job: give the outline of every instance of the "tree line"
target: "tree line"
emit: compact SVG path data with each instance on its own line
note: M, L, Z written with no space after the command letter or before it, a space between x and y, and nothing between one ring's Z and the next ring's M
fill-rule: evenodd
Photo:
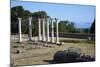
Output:
M22 19L22 33L24 34L28 34L28 24L29 20L28 19L31 15L32 19L32 31L33 35L36 35L37 37L38 33L38 18L50 18L50 16L48 16L48 15L45 11L41 11L33 12L33 13L28 10L26 10L22 7L24 6L14 6L16 7L12 7L11 10L11 34L17 34L18 32L18 17L21 17ZM58 25L59 27L59 32L62 33L81 33L79 28L78 30L75 26L74 22L71 22L67 20L61 20ZM89 28L83 29L83 33L89 33L87 32L92 33L94 34L95 32L95 19L94 21L90 28L88 29ZM56 30L56 28L55 24L56 26L56 23L54 23L54 32L56 32L55 28ZM50 27L50 31L51 30L51 26L48 27ZM49 24L51 25L51 23Z

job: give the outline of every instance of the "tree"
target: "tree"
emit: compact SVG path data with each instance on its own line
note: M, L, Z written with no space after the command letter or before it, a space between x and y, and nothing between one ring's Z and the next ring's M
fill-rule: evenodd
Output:
M22 33L28 33L28 17L31 16L31 12L27 10L23 10L25 9L21 6L15 6L17 7L12 7L11 10L11 33L18 33L18 17L21 17L22 19Z
M32 35L38 35L38 18L48 18L49 17L45 11L40 11L32 13L33 23L33 29L32 27L33 31L31 31L35 34ZM42 25L42 23L40 24ZM40 27L42 28L42 26Z
M21 17L22 19L22 27L21 25L22 29L22 33L27 34L28 34L29 28L28 30L28 26L29 22L28 24L29 20L28 19L31 15L32 19L32 34L36 36L38 35L38 18L50 18L50 15L49 17L45 11L40 11L31 13L29 10L26 10L22 7L24 6L15 6L17 7L12 7L11 10L11 33L18 33L18 17ZM65 33L69 32L67 33L72 33L76 32L75 24L73 22L65 21L67 20L64 20L60 21L58 25L59 25L59 32ZM56 24L54 21L54 32L56 32ZM50 24L50 31L51 29L51 22ZM41 29L42 27L42 22L41 24Z
M58 25L59 25L59 32L65 32L63 33L68 32L67 27L67 23L68 25L69 21L60 21Z
M17 7L12 7L11 10L11 16L14 17L14 16L17 17L23 17L24 11L23 7L21 6L15 6Z
M32 13L28 10L26 10L22 7L24 6L14 6L16 7L12 7L11 10L11 33L18 33L18 17L21 17L22 19L22 33L27 34L28 34L29 29L28 28L28 23L29 21L28 19L31 15L32 19L32 31L33 35L38 35L38 18L46 18L50 17L46 15L48 14L44 11L40 11Z
M11 33L18 33L18 17L19 17L23 18L24 10L22 6L15 6L17 7L12 7L11 10Z
M70 22L70 24L69 22L67 26L68 32L73 33L77 32L76 31L75 25L74 22Z
M75 24L73 22L65 21L60 21L59 24L59 32L65 33L69 32L67 33L75 33L76 31Z
M95 34L95 19L92 24L90 29L90 33Z
M89 28L83 28L83 33L89 33Z

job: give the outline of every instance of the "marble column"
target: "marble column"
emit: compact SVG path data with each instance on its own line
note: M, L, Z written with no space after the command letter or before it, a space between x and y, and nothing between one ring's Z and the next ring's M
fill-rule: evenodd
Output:
M54 22L52 18L51 20L51 29L52 27L51 36L51 42L54 43L54 26L53 22Z
M29 17L29 41L32 41L32 23L31 20L32 22L32 17Z
M38 40L41 41L42 40L41 37L41 19L39 17L38 22L38 28L39 26L38 35Z
M19 38L18 42L22 42L22 38L21 27L21 22L22 18L18 18L19 24L18 23L19 27Z
M58 19L55 18L56 24L56 43L59 44L59 38L58 27Z
M47 42L50 42L49 35L49 18L47 18Z
M43 17L42 21L43 29L43 38L42 36L43 39L41 40L46 41L45 36L45 19Z

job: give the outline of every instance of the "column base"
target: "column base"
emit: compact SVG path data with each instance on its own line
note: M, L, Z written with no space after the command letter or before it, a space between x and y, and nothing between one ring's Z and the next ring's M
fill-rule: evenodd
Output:
M44 43L46 43L46 41L41 41Z
M42 40L38 40L38 42L44 42Z
M56 42L56 44L60 44L60 42Z
M59 45L58 46L64 45L64 42L60 42L55 44Z
M38 41L42 41L42 39L40 38L38 38Z
M34 41L31 39L27 40L30 41Z
M17 41L19 42L15 42L18 43L23 43L21 42Z
M51 44L57 44L55 42L51 42Z

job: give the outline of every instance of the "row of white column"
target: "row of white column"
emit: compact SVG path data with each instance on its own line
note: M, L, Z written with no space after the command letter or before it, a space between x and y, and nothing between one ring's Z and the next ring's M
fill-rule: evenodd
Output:
M38 36L39 34L38 39L39 41L48 42L50 42L49 31L49 23L51 20L51 29L52 27L51 34L51 43L55 43L54 36L54 22L56 22L56 43L59 43L59 39L58 28L58 21L55 17L55 19L48 19L50 18L47 19L43 18L39 18L38 21L39 32ZM32 22L32 17L29 17L29 41L32 41L32 25L31 20ZM22 42L22 38L21 27L21 22L22 18L18 18L19 24L19 42ZM45 32L45 28L47 24L47 36L45 35L46 33ZM42 34L41 31L41 23L42 25ZM46 24L46 25L45 26L45 24ZM47 39L46 40L46 38L47 38Z
M32 17L29 17L28 21L29 19L29 41L32 41L32 25L31 20L32 22ZM19 23L18 24L19 29L18 27L19 31L19 37L18 42L22 42L22 35L21 28L21 24L22 18L18 18Z
M41 18L40 18L38 19L39 29L39 35L38 39L39 37L39 41L49 42L53 43L58 43L57 44L59 43L59 39L58 28L58 20L56 18L52 19L47 18L49 19ZM56 42L55 42L54 35L54 22L56 22ZM51 40L50 42L49 31L49 23L51 20ZM47 29L47 35L44 34L46 34L45 31L45 26ZM42 35L41 32L41 23L43 28L42 29ZM46 38L47 38L47 39L46 40Z

